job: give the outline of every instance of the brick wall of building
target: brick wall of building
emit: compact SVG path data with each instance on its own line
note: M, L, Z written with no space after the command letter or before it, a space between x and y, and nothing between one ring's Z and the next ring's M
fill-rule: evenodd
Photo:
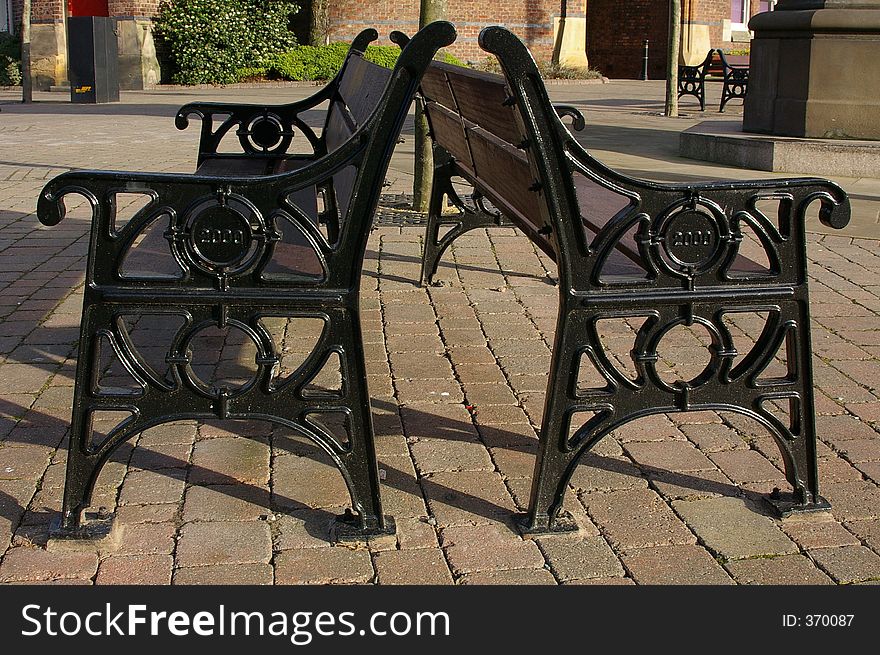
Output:
M140 17L151 17L157 14L160 0L108 0L109 13L111 16Z
M490 2L483 0L447 0L447 18L456 25L459 37L449 50L462 60L480 62L486 60L486 53L479 49L477 38L481 28L490 25L504 25L513 31L525 41L537 59L549 59L552 53L553 17L559 15L560 0L497 0ZM330 3L330 39L335 40L349 40L361 30L368 27L377 27L385 44L389 32L395 28L412 35L418 28L419 2L412 0L404 2L391 0L342 0Z
M666 78L666 45L668 30L668 4L663 0L630 0L623 2L616 0L587 0L587 55L591 66L600 70L605 75L612 78L637 78L641 75L645 40L649 40L649 78Z

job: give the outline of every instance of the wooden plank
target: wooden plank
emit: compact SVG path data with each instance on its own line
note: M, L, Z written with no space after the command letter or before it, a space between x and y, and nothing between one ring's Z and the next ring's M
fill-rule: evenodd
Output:
M358 127L370 117L380 101L392 72L392 70L367 61L359 54L353 54L349 59L338 89L339 96L347 106Z
M453 92L461 114L466 120L487 130L509 144L518 145L525 140L518 123L517 110L513 107L504 105L508 97L507 89L502 80L489 82L467 76L450 76L449 77Z
M430 65L423 76L420 87L423 97L438 104L442 105L454 111L456 106L447 79L445 70L436 62Z
M540 232L548 224L546 203L540 191L533 188L536 181L525 153L501 141L485 130L473 126L466 131L474 158L475 170L475 186L482 191L541 248L553 256L554 248L550 239Z
M427 102L426 108L433 140L448 152L462 165L471 170L474 168L472 158L460 117L448 109L433 102Z

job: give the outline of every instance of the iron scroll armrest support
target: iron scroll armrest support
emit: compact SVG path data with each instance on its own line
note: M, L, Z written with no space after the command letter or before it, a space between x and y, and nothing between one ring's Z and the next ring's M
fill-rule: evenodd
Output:
M572 128L576 131L582 131L586 126L585 118L580 110L571 105L558 103L554 103L553 108L558 116L562 118L567 116L572 118Z

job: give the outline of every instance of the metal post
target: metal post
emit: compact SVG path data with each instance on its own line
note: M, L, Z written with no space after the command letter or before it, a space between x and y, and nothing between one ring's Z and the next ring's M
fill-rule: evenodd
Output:
M644 44L644 52L643 56L642 67L641 80L645 81L648 80L648 65L649 41L645 39Z

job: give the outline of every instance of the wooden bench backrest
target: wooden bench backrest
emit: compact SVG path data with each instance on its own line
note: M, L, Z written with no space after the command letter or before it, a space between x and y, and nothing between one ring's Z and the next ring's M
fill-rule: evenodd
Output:
M471 183L551 257L556 257L554 244L544 233L548 215L546 204L536 184L537 177L528 155L521 147L526 139L516 108L508 100L510 94L503 77L436 62L430 66L422 80L422 93L426 101L426 110L434 142L451 154L463 176Z
M387 84L392 74L392 70L367 61L360 53L355 51L348 56L336 93L330 104L324 129L324 141L327 153L332 152L350 139L352 135L372 114L383 96ZM340 220L345 217L358 172L352 167L346 167L333 176L333 183Z

